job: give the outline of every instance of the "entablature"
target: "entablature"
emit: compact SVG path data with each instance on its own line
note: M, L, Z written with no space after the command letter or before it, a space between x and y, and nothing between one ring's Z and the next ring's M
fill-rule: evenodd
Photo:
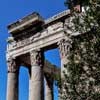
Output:
M7 41L8 41L7 50L7 57L12 56L16 57L17 56L30 52L30 50L35 49L33 50L38 49L42 49L48 47L50 45L54 45L58 43L56 42L59 42L63 37L64 39L66 35L64 34L67 33L73 33L71 32L70 32L69 27L72 27L72 25L69 14L71 13L69 12L71 11L67 10L65 11L64 11L60 13L55 16L51 17L51 19L47 20L45 20L45 22L42 20L39 14L35 13L34 15L34 13L28 16L27 16L20 21L12 24L8 26L9 31L12 35L12 37L9 37ZM30 25L33 25L35 20L37 20L33 18L37 18L39 22L40 21L45 23L44 24L38 23L37 26L32 26L30 27ZM22 30L22 26L23 27L25 28L23 32ZM28 28L23 25L29 26ZM61 18L65 21L60 20ZM19 31L14 31L12 30L17 30ZM76 34L71 34L74 35L78 35ZM38 19L39 17L40 19ZM15 34L16 32L16 36ZM65 17L67 18L64 18ZM50 24L51 23L53 24Z
M8 41L9 42L7 46L7 56L16 56L14 57L21 55L25 53L30 52L31 49L35 49L46 48L47 46L56 44L57 42L61 40L62 37L64 37L63 24L64 23L58 22L60 23L55 23L58 25L51 26L41 32L39 32L32 36L28 38L22 39L24 40L16 41L12 38L14 37L10 38L13 39Z

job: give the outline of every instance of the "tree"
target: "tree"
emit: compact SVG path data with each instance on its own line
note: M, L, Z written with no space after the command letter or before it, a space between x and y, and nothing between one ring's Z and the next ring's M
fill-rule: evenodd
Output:
M62 97L61 95L62 100L100 100L100 0L82 0L85 2L81 2L81 5L84 5L84 11L80 13L78 10L74 9L74 7L72 3L72 0L69 0L68 5L70 2L71 10L72 10L71 13L72 18L71 23L72 21L72 25L71 27L67 27L69 28L71 32L79 32L80 34L80 35L72 37L73 36L68 37L73 40L72 47L71 49L70 47L70 51L69 58L68 56L69 61L65 67L65 69L67 69L69 73L68 74L64 72L64 81L60 84L62 84L63 89L61 89ZM66 32L66 34L70 34L68 33Z

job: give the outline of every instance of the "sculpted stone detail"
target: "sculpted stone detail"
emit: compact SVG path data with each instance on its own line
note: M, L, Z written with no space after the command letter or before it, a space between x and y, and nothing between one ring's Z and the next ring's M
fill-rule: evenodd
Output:
M62 39L59 43L58 41L58 46L60 53L61 58L66 57L67 57L70 51L70 49L72 46L71 47L72 41L71 39Z
M35 39L39 38L41 35L41 33L39 32L37 33L30 38L31 42L32 41Z
M31 65L37 65L42 66L41 51L39 50L32 50L30 53Z
M12 58L9 58L7 61L8 68L8 72L12 72L13 73L18 71L19 70L19 66L17 65L19 65L17 61L16 63L16 60Z
M75 33L75 26L72 21L73 19L73 17L69 17L71 18L67 18L65 21L64 26L64 30L66 33L71 35L71 33L72 35L74 31Z
M31 43L35 40L39 39L39 38L41 35L41 33L39 32L29 38L26 38L17 42L15 41L14 41L8 45L8 48L11 49L22 47L27 45Z
M45 88L45 100L54 100L53 97L54 99L53 90L53 86L54 82L53 78L48 75L45 75L46 84L44 85L46 85Z
M63 30L63 22L58 22L54 24L49 26L45 29L41 30L43 31L38 32L35 34L31 33L33 34L29 33L31 34L27 34L30 36L25 36L27 35L23 36L23 35L19 37L21 38L23 39L19 39L17 42L16 40L10 41L12 42L8 44L8 52L10 50L11 51L15 49L17 49L28 45L33 43L34 42L38 41L47 37L49 37L49 35L56 33L62 30Z
M55 32L60 29L63 28L63 23L61 22L57 22L57 23L52 25L48 27L48 33L50 33L54 31Z

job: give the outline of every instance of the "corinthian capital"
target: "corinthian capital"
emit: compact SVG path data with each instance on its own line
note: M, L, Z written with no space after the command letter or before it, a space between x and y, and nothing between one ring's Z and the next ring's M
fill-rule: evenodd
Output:
M17 60L12 58L9 58L7 61L8 68L8 72L14 73L19 71L19 64Z
M30 53L31 65L37 65L42 66L42 62L41 51L39 50L32 50Z
M63 39L58 42L58 46L60 53L61 58L66 57L67 57L70 51L71 46L72 47L71 43L72 45L72 40L68 38L69 39Z

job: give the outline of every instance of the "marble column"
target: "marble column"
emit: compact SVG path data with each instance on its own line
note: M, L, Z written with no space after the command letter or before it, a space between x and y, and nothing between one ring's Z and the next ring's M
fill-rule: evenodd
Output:
M14 59L10 58L10 60L9 58L7 62L8 68L8 75L7 88L7 96L6 100L18 100L18 84L19 70L19 63Z
M45 75L46 84L45 87L45 100L54 100L53 89L53 77L52 79L49 75Z
M68 68L63 67L66 66L68 64L69 60L68 58L70 53L70 50L72 46L72 40L69 38L65 38L67 39L61 39L63 40L59 41L58 45L60 53L61 63L61 85L59 89L59 100L64 100L62 98L64 94L63 94L65 90L64 85L65 80L64 77L65 76L64 73L67 75L69 75L69 73L67 69Z
M42 57L41 58L42 55L40 50L33 50L30 52L31 66L31 72L29 84L29 100L44 100L44 81L43 72Z

